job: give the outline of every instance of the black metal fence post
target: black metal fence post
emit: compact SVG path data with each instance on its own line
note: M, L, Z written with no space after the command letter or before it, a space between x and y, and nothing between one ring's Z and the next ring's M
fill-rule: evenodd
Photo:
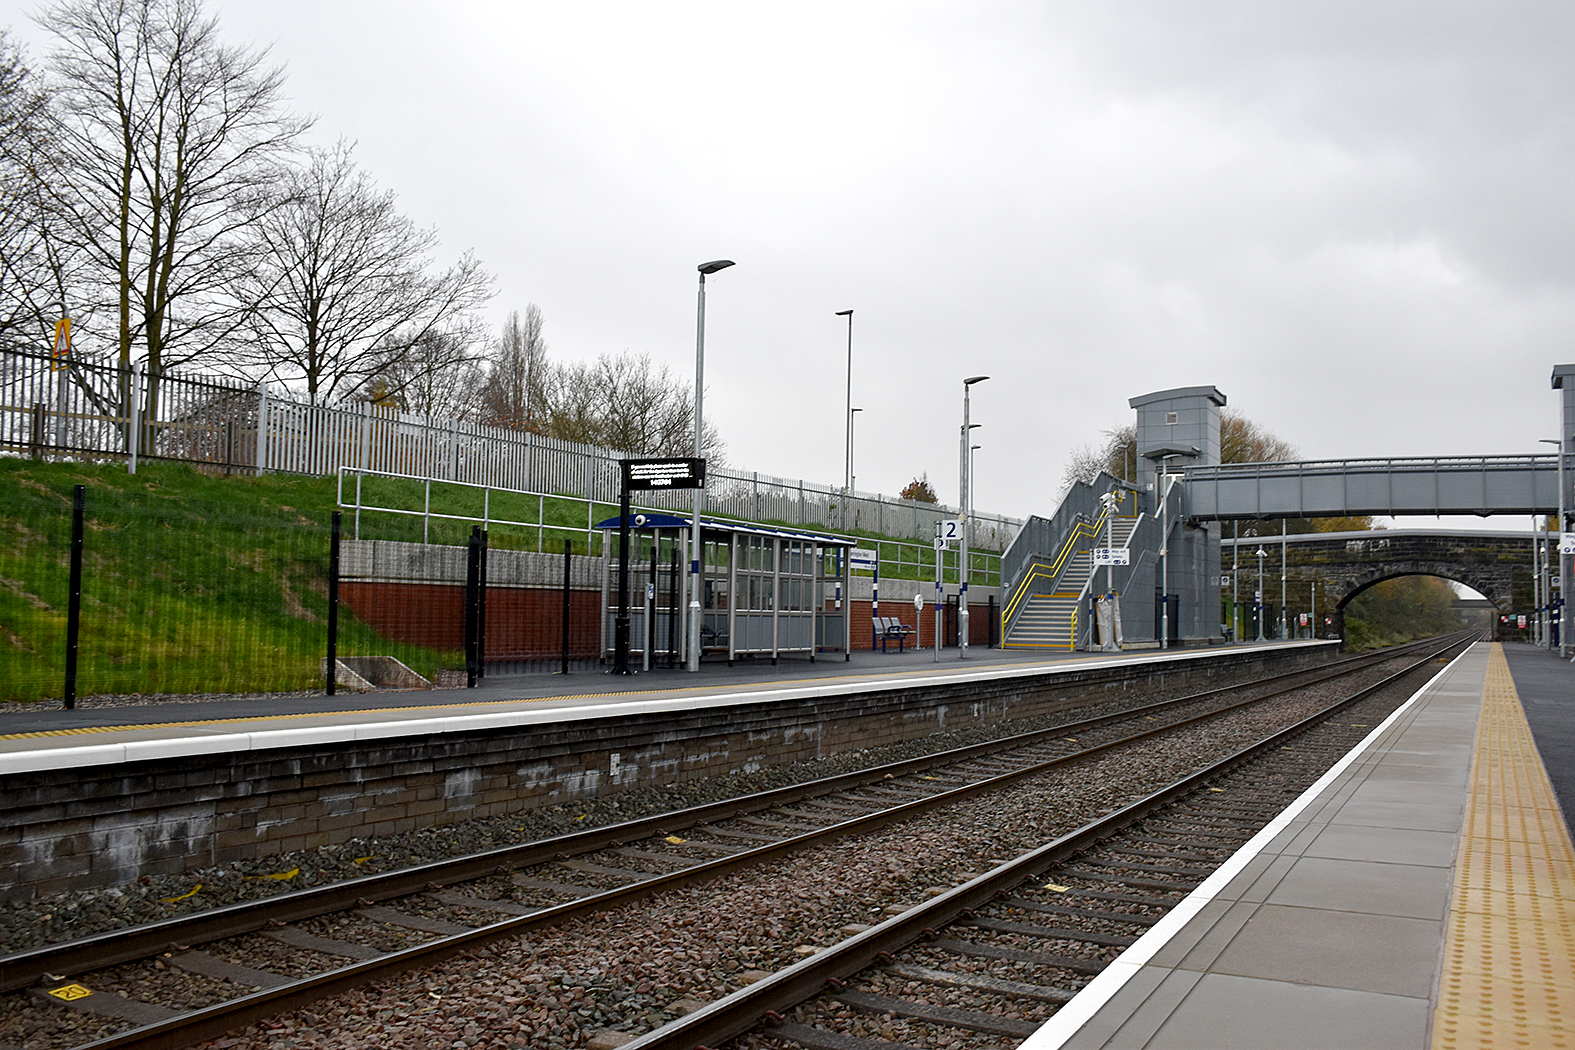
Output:
M477 576L476 653L477 678L486 678L485 656L487 630L486 626L489 532L484 529L479 532L479 552Z
M566 675L569 671L570 617L571 607L571 577L572 539L565 538L564 545L561 646L561 673Z
M72 533L69 558L68 611L65 660L64 705L66 709L74 709L77 691L78 649L80 622L82 559L84 537L85 485L75 485L73 494Z
M328 611L326 677L326 695L336 695L337 672L337 639L339 604L339 589L341 546L341 511L332 511L330 545L328 589Z
M464 623L467 688L474 688L478 677L478 589L480 570L480 526L473 526L467 550L467 576L464 606Z

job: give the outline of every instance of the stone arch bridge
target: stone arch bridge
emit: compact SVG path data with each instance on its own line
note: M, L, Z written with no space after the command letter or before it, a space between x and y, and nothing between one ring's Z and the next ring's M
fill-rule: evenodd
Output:
M1331 614L1342 637L1345 605L1369 587L1386 579L1410 575L1432 575L1465 585L1492 602L1502 614L1532 614L1535 608L1533 580L1535 533L1481 532L1397 529L1353 532L1288 535L1283 544L1288 595L1306 595L1308 584L1317 581L1330 608L1320 609L1318 615ZM1278 603L1282 544L1281 536L1267 533L1267 523L1257 523L1260 535L1222 539L1221 566L1226 573L1237 565L1239 593L1251 596L1259 568L1256 551L1262 548L1265 600ZM1291 597L1286 603L1296 610L1297 597Z

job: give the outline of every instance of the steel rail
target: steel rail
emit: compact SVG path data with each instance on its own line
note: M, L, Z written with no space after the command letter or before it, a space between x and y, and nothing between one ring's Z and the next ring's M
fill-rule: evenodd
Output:
M1228 693L1289 678L1316 676L1285 689L1301 688L1347 674L1377 660L1393 658L1407 646L1274 676L1261 682L1225 686L1012 736L753 794L493 850L215 908L30 949L0 957L0 993L26 988L47 977L85 972L154 955L175 948L187 948L378 901L385 901L422 891L434 883L450 885L611 847L630 841L728 819L803 800L1019 748ZM1280 694L1270 693L1255 697L1249 703Z
M926 902L623 1045L622 1050L703 1050L744 1034L763 1022L768 1023L824 991L832 981L843 981L992 900L1050 866L1073 857L1115 833L1324 722L1331 715L1391 685L1441 654L1470 641L1457 638L1401 671L1132 804L1089 823Z
M1275 693L1097 745L884 810L849 819L821 829L561 904L345 966L271 989L266 989L86 1044L77 1050L177 1050L316 1000L422 966L427 966L493 942L615 907L660 892L701 882L805 848L900 821L966 798L996 790L1050 768L1105 752L1219 715L1225 711L1280 695ZM951 900L965 886L936 899Z

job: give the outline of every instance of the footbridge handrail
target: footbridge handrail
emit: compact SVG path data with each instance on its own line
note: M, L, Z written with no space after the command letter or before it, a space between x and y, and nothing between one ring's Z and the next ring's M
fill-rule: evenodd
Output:
M1557 455L1523 455L1436 457L1401 457L1269 462L1185 467L1186 513L1192 519L1211 520L1262 517L1348 516L1366 514L1401 515L1541 513L1559 506Z

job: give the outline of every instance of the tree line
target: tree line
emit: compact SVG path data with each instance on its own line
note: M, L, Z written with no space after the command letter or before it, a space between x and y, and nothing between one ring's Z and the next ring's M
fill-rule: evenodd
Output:
M71 318L74 350L110 358L125 377L137 362L149 371L147 418L155 418L159 375L182 366L276 382L315 404L357 400L462 418L644 454L684 454L692 450L692 388L640 354L605 355L592 363L548 361L540 309L511 314L500 334L489 331L481 312L497 292L494 279L470 251L444 260L436 230L417 225L355 160L353 143L313 146L305 141L314 121L286 107L283 72L261 51L227 44L199 0L62 0L35 17L51 44L36 68L9 32L0 28L0 346L38 351L53 348L57 320ZM706 450L715 457L722 443L709 431Z

